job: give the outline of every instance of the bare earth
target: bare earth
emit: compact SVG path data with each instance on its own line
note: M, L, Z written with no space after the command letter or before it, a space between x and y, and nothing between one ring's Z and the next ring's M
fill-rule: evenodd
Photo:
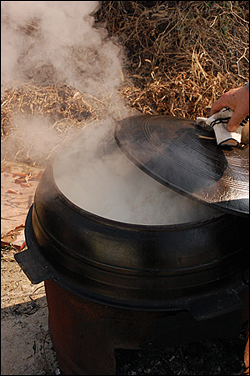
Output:
M28 210L33 201L33 196L41 175L42 170L24 164L11 162L3 162L1 168L1 263L1 375L51 375L60 373L52 343L49 336L48 327L48 312L44 284L32 285L15 260L14 255L24 243L24 225ZM7 246L8 242L14 246Z

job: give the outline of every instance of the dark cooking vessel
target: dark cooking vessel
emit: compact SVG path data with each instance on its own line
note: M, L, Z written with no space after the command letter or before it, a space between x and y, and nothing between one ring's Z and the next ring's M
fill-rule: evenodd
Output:
M187 310L198 320L212 317L241 308L248 288L246 273L248 266L249 244L249 219L221 213L208 220L175 225L137 225L118 222L95 215L80 208L67 199L58 188L53 177L53 169L50 165L44 172L35 194L34 203L29 212L25 228L27 250L15 256L33 283L38 283L43 280L50 279L77 295L107 305L138 310L157 311Z
M49 313L49 331L58 359L63 374L73 374L106 375L115 374L115 348L164 348L169 345L191 342L205 338L217 338L238 335L239 325L248 319L248 304L249 210L247 196L247 167L248 158L244 150L223 151L213 144L203 143L190 121L186 121L162 117L125 119L115 136L119 146L137 166L157 180L183 194L212 206L219 211L207 220L171 225L143 225L123 223L96 215L81 208L69 200L58 188L53 171L53 163L47 167L36 190L33 204L28 213L25 228L27 250L14 256L32 282L38 283L44 280ZM114 146L114 138L112 133L111 143L98 148L98 156L111 154ZM73 167L66 151L66 165L59 159L64 172ZM86 160L80 155L80 165L74 166L76 172ZM71 148L73 157L76 149L73 144ZM81 138L78 145L82 148Z

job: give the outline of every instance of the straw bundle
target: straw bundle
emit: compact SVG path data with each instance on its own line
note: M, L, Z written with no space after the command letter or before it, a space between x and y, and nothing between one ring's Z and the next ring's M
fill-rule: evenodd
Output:
M245 84L248 79L249 65L248 55L249 30L248 26L249 4L245 1L153 1L149 2L141 1L103 1L102 6L98 13L98 20L104 22L110 36L118 38L119 42L126 47L128 59L125 66L128 81L121 91L131 105L144 113L160 113L193 118L193 117L206 115L206 109L224 92L233 87Z
M222 93L233 87L244 85L248 79L249 63L248 57L249 49L249 30L248 26L249 6L248 1L107 1L103 1L95 16L95 27L105 27L111 40L125 48L126 59L123 63L123 82L119 91L128 107L138 110L144 114L167 114L190 118L208 115L208 108ZM70 127L78 128L83 126L87 119L97 119L107 104L104 92L102 99L78 91L67 85L40 86L34 83L17 84L3 91L1 110L1 133L5 138L12 129L12 116L19 113L28 115L37 114L48 116L51 121L51 126L59 132L64 132Z
M68 85L58 86L54 85L48 86L38 86L31 84L22 84L19 86L17 83L16 88L5 90L2 100L1 111L1 125L2 135L6 135L11 129L11 115L16 115L20 113L28 115L44 115L50 118L50 121L53 127L60 132L66 131L68 127L80 127L82 122L87 119L91 119L95 120L99 117L99 113L106 103L88 94L81 93Z

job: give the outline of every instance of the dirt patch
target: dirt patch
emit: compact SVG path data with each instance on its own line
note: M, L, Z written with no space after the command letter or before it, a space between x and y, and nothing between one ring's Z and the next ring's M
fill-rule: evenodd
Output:
M2 197L1 206L1 240L3 241L2 237L6 235L8 232L13 231L16 227L24 225L26 220L27 212L33 201L33 197L37 186L44 170L43 168L37 168L21 162L3 161L1 164L1 199ZM9 239L5 239L7 243Z
M1 349L1 375L53 375L59 367L56 359L56 355L48 331L48 311L43 282L35 287L31 283L15 261L14 256L15 251L2 251L1 266Z
M43 170L23 163L4 161L1 166L1 256L1 375L43 375L54 374L58 368L55 352L49 336L48 327L48 311L45 294L44 284L32 285L14 258L14 254L25 246L24 225L28 210L33 201L35 191Z

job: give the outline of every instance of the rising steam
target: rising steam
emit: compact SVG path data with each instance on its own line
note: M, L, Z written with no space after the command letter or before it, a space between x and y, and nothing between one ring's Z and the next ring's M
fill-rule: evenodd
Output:
M76 92L86 93L105 103L100 119L96 122L86 121L80 134L73 138L70 132L59 136L49 117L23 115L12 118L13 131L4 141L4 148L8 150L11 159L11 152L15 157L24 150L28 151L30 160L46 161L49 155L59 146L56 155L52 158L56 183L63 193L73 202L86 210L108 218L129 223L160 224L180 223L210 217L214 212L177 194L150 178L131 163L123 154L115 142L114 135L115 119L130 115L119 95L117 89L121 83L123 54L121 49L112 41L108 39L106 29L94 26L93 12L97 10L99 3L94 1L1 1L2 11L2 89L31 83L34 85L46 87L66 84L74 88ZM70 143L63 144L67 138L71 138Z
M83 92L89 92L96 95L101 91L113 92L120 83L121 75L121 49L107 39L107 31L103 28L94 28L94 17L90 15L98 8L98 1L2 1L2 37L1 44L2 60L1 79L4 84L11 83L16 80L23 82L32 80L43 85L55 83L66 83Z
M106 103L101 116L114 118L126 116L127 111L117 91L122 79L122 66L123 56L122 49L115 43L107 38L107 30L102 27L95 27L93 14L99 7L99 1L1 1L2 16L1 39L1 66L2 92L10 87L18 87L23 84L31 84L39 86L61 85L66 84L74 88L76 92L86 93ZM15 157L20 150L30 150L30 160L34 159L38 161L38 150L41 156L40 160L44 163L45 159L62 139L71 136L56 133L51 119L34 116L25 117L25 112L20 119L16 116L12 121L13 130L11 136L2 143L3 151L10 157ZM35 159L33 154L30 149L35 150ZM43 132L42 137L38 136ZM69 130L70 134L74 131Z

